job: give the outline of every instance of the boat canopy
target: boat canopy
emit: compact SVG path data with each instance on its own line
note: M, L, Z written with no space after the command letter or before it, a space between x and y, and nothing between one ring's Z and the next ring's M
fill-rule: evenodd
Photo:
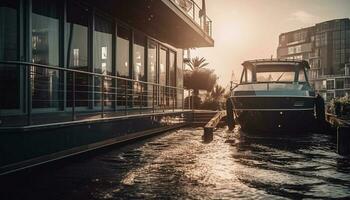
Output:
M303 60L284 59L259 59L255 60L249 60L242 63L242 64L245 68L248 67L256 67L270 65L268 66L275 65L280 65L278 66L289 65L298 66L307 69L311 68L310 67L307 61Z

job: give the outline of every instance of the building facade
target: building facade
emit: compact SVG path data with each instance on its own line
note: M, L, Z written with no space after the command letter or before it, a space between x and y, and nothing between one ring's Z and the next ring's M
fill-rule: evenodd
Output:
M277 58L294 59L303 59L308 61L310 65L309 78L315 89L319 93L328 101L334 98L350 95L350 78L349 74L350 52L350 19L337 19L316 24L315 26L305 28L281 34L279 37L279 45L277 51Z
M26 166L53 159L73 153L84 151L111 143L119 138L124 138L127 133L134 134L171 124L186 112L183 107L183 50L190 48L210 47L214 45L211 33L211 21L203 10L192 0L143 0L108 0L102 1L86 0L0 0L0 132L2 133L0 141L0 173L23 167L23 161L27 162ZM23 132L31 133L22 136Z

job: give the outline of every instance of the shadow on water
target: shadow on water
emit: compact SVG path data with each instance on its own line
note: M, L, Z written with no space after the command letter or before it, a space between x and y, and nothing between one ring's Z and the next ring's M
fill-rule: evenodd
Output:
M213 137L203 138L203 128L186 128L126 145L112 148L87 156L80 156L39 169L31 170L7 177L1 180L0 199L145 199L206 199L210 198L219 199L239 198L243 199L316 198L327 199L350 198L350 158L336 155L335 137L331 135L308 133L273 134L269 133L251 134L241 132L237 126L233 132L229 131L225 128L220 128L214 132Z

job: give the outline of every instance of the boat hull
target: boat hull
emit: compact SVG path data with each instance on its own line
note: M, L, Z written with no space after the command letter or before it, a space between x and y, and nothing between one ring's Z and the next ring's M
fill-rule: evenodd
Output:
M314 111L314 98L306 97L231 97L233 104L233 110L235 114L237 122L240 124L242 129L246 131L262 131L266 132L277 131L285 131L290 132L311 130L312 127L315 120Z
M312 125L314 122L314 115L313 111L295 111L288 110L284 111L242 111L238 112L238 116L237 121L241 126L242 130L253 132L261 131L266 132L270 132L281 131L286 132L305 131L312 130Z

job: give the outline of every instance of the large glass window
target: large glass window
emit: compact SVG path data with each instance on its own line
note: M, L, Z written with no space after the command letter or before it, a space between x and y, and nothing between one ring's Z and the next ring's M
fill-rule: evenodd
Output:
M130 73L129 64L129 59L130 39L130 35L131 35L129 30L123 27L119 26L118 25L117 38L117 75L121 77L124 77L129 78Z
M103 18L96 16L95 19L94 45L94 71L95 73L99 73L107 75L111 75L113 74L112 69L112 36L113 32L112 23L103 19Z
M84 71L89 71L88 62L88 56L89 44L88 35L89 13L90 13L88 9L78 4L73 1L68 1L67 10L66 37L67 47L66 51L67 57L67 67L73 69ZM79 73L75 73L75 106L82 107L88 107L89 92L89 76L85 74ZM67 105L68 107L72 106L73 95L72 90L73 90L72 83L73 79L72 73L67 73Z
M145 57L145 36L140 33L136 32L134 33L133 58L133 79L139 81L145 81L145 67L144 63ZM133 94L134 100L134 105L139 106L142 104L144 107L144 102L146 102L144 98L145 85L137 82L134 82L133 86L134 96Z
M177 69L176 76L176 84L178 88L183 88L183 57L184 51L180 50L177 50L177 54L176 59L177 59L176 68ZM179 89L177 91L177 103L176 101L177 108L183 108L183 102L184 94L183 90Z
M169 66L168 85L175 87L176 85L176 70L175 72L176 66L176 56L175 52L171 51L169 53ZM175 106L176 92L176 90L174 89L169 88L167 91L168 91L168 103L170 107Z
M149 41L148 46L148 62L147 69L148 77L147 75L148 81L147 79L148 82L157 83L157 66L158 60L157 45L155 42ZM149 85L148 88L148 107L153 106L153 102L155 105L157 102L157 98L156 87L154 86Z
M116 59L117 66L116 72L117 70L117 76L126 78L130 78L130 63L129 65L130 59L129 55L130 47L130 38L131 34L130 30L127 29L121 26L117 26L117 45L116 54L117 52ZM132 96L129 92L130 86L131 86L129 82L124 80L118 80L117 83L117 105L120 106L124 106L131 105L130 97Z
M170 50L169 59L169 85L172 86L176 86L176 70L175 72L176 68L176 56L175 52L171 51Z
M112 23L98 16L95 16L94 40L93 45L94 43L94 72L106 75L113 75L112 68L112 44L113 28ZM102 77L94 77L95 87L95 106L99 106L101 102L101 95L103 91L104 96L104 100L105 106L112 107L113 97L113 92L114 94L112 80L111 78L105 78L102 83Z
M335 86L334 82L336 81L332 80L327 80L326 86L327 90L332 90L335 88L334 84Z
M167 50L163 48L161 48L160 51L160 59L159 63L160 61L159 68L159 84L164 85L165 87L166 83L166 81L167 75L166 77L167 72L166 74L167 68Z
M168 57L167 53L167 49L163 48L160 49L159 58L159 84L161 85L159 89L159 103L161 106L165 106L166 104L166 88L163 86L166 86L167 74L167 61Z
M144 58L145 50L145 36L141 35L143 34L135 33L134 36L134 44L133 48L134 52L133 58L134 64L133 75L133 79L136 80L145 81L145 67L144 63L145 57Z
M18 60L18 55L19 51L18 46L18 19L18 1L14 0L5 0L0 2L0 60L11 60L13 61ZM0 64L0 92L1 96L0 105L0 109L18 109L20 106L20 69L15 65L10 65Z
M32 60L34 63L58 66L59 64L59 6L56 1L38 0L32 0ZM56 70L52 70L36 67L32 67L32 73L31 71L33 89L32 94L33 108L57 108L59 100L58 98L59 84L59 72Z
M336 81L336 89L344 89L344 79L336 79L335 83Z

